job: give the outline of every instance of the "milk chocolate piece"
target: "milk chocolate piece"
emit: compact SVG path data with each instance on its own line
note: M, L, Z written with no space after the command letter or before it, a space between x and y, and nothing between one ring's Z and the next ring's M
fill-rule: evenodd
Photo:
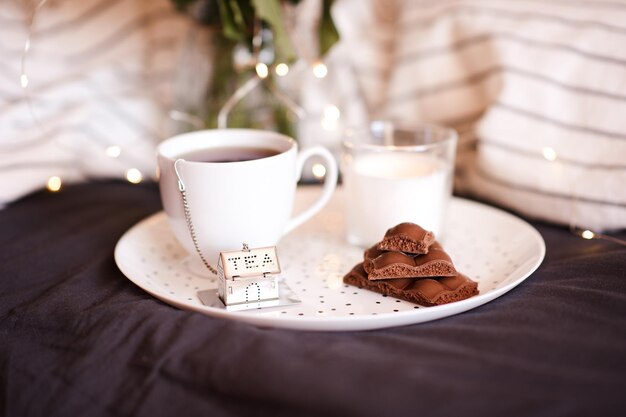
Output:
M382 241L378 243L377 247L381 250L392 251L400 251L413 254L423 254L427 253L430 246L435 240L434 234L413 223L401 223L394 227L388 229Z
M373 281L368 279L362 263L358 263L343 279L345 283L404 300L426 306L435 306L462 300L478 294L477 283L460 273L451 277L425 278L404 278Z
M381 251L375 246L365 251L363 266L368 275L368 280L375 280L395 278L456 276L457 272L449 256L438 242L434 242L430 247L428 253L424 255L409 255L402 252L389 251Z

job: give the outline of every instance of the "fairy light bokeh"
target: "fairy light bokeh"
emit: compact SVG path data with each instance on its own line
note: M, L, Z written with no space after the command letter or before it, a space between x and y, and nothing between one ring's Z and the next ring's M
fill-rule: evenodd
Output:
M133 184L139 184L143 179L143 177L142 172L135 168L131 168L126 171L126 177L127 181Z
M62 186L62 181L60 177L58 176L52 176L48 178L46 185L47 190L51 192L57 192L61 190Z
M258 76L262 79L264 79L268 77L269 73L269 70L268 66L264 63L260 62L255 65L255 69Z
M27 60L31 45L31 41L34 30L34 24L39 12L48 0L41 0L35 5L27 26L27 32L21 55L21 67L18 82L22 90L22 97L28 108L34 123L39 124L30 99L30 89L31 83L27 71ZM320 123L324 130L331 131L338 129L341 113L337 106L330 104L324 107ZM626 241L586 229L577 229L576 235L588 240L595 239L606 239L625 245ZM186 120L198 128L203 128L203 121L192 115L188 115L177 110L171 110L168 115L174 120ZM53 175L46 180L45 187L48 191L56 193L63 189L63 179L58 175ZM140 184L143 180L143 175L138 168L129 168L124 175L125 179L131 184ZM328 75L328 67L322 62L318 61L312 64L311 70L315 78L322 79ZM553 162L557 161L558 157L557 151L549 146L543 146L540 153L546 161ZM103 151L106 156L113 159L118 158L122 155L123 149L120 145L109 145ZM271 69L263 62L258 62L255 66L256 75L262 79L268 78ZM286 76L290 70L289 66L285 63L278 63L273 68L273 72L280 77ZM311 168L314 177L321 180L326 174L326 169L322 164L316 163ZM576 228L572 226L572 231Z
M319 163L316 163L312 165L312 172L313 176L317 179L323 179L326 174L326 170L325 166Z
M555 161L557 158L557 154L555 150L551 147L543 147L542 152L543 157L547 160L550 161Z
M118 158L121 154L121 147L116 145L111 145L113 146L110 146L105 149L105 153L108 157L113 158Z
M313 75L317 78L324 78L328 75L328 70L325 64L321 62L316 62L318 63L313 64L312 71L313 71Z
M289 72L289 66L285 63L280 63L276 65L275 70L276 75L282 77L286 76Z
M595 237L595 233L589 230L585 230L581 233L581 237L582 237L589 240L594 238Z

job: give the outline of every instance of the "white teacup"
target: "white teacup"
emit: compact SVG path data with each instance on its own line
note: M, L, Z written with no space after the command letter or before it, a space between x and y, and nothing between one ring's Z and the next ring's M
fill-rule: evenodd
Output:
M162 202L171 227L176 237L185 249L196 258L200 260L186 220L181 188L185 194L198 248L208 263L215 266L220 251L239 250L245 242L250 248L276 245L282 236L293 230L321 210L331 197L337 182L337 165L331 153L323 147L312 147L298 153L296 142L287 136L273 132L249 129L214 129L182 134L163 141L158 148L159 183ZM321 195L310 207L291 218L295 191L305 160L314 155L322 158L326 168L326 177Z

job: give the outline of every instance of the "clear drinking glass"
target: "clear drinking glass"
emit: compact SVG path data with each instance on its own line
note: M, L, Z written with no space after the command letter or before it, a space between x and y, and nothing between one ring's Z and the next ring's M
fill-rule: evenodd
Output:
M442 240L444 231L443 226L452 190L455 158L458 135L453 129L432 125L411 126L385 121L377 121L362 129L347 129L343 140L341 167L345 197L345 212L347 239L349 243L365 247L370 246L382 239L387 229L403 222L413 222L434 233L437 239Z

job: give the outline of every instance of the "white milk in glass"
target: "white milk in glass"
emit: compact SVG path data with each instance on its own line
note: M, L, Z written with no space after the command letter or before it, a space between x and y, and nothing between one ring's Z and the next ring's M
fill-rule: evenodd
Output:
M352 244L368 247L381 240L387 229L403 222L413 222L435 233L436 238L441 238L446 206L451 194L452 169L448 164L432 156L408 152L385 152L383 153L371 153L352 156L352 160L345 160L344 173L346 207L347 239Z

